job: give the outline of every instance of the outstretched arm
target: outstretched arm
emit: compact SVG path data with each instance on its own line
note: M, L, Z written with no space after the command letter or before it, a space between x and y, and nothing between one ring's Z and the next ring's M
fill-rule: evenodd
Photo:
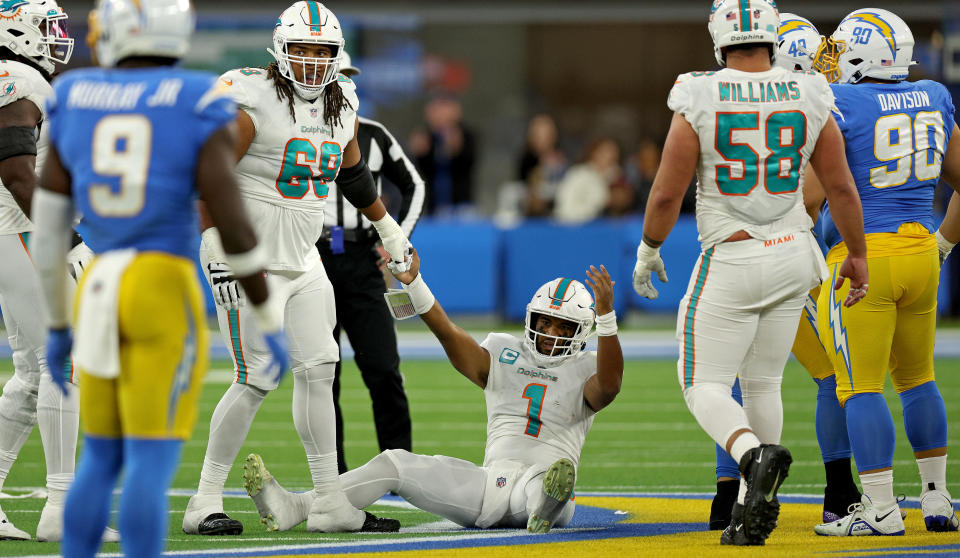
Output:
M622 351L617 334L616 317L613 308L613 282L602 264L599 271L593 265L587 272L587 283L594 293L598 342L597 373L588 379L584 387L584 398L591 409L596 413L611 403L620 391L624 364Z
M485 388L490 370L490 354L475 339L450 320L438 301L434 299L419 273L420 261L417 253L414 249L410 269L404 272L394 272L394 276L404 284L404 288L409 294L417 312L440 342L452 365L463 375L481 388Z

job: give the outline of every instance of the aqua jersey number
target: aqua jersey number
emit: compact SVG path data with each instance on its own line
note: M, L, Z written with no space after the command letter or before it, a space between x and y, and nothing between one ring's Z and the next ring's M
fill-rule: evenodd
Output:
M287 142L280 171L276 181L276 188L284 198L302 199L312 187L317 198L325 198L328 193L327 183L334 180L339 170L342 160L342 150L339 144L332 142L324 142L321 146L318 159L318 150L310 140L302 138L292 138Z
M759 112L717 113L716 150L725 160L739 165L726 164L716 165L716 181L721 194L741 196L750 194L759 182L759 169L764 168L764 183L766 191L772 194L794 193L799 187L799 174L802 161L800 150L806 143L806 116L800 111L784 111L769 114L764 126L764 144L770 153L763 158L746 142L733 140L734 132L759 130ZM734 168L740 171L735 177Z

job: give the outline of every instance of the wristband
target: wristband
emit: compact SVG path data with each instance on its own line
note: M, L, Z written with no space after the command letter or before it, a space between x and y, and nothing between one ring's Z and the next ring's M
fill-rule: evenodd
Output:
M935 233L939 251L942 253L949 253L954 247L958 243L954 242L951 242L943 236L939 229Z
M226 260L222 246L219 232L216 227L209 227L203 231L201 235L203 246L207 252L208 261L213 262L225 262Z
M597 335L603 337L617 335L618 328L615 311L611 311L605 314L597 316L595 320L595 326Z
M266 334L271 334L280 330L282 326L283 312L282 306L273 303L274 299L273 295L269 294L267 299L260 304L251 307L252 312L256 320L261 333Z
M433 306L436 299L422 278L422 274L418 274L416 278L409 284L402 284L403 289L410 297L412 303L417 314L422 314L428 312Z
M655 259L659 255L660 247L655 248L650 246L642 240L637 249L637 259L640 260L647 261Z
M381 240L404 234L402 229L390 214L386 213L381 219L375 221L371 221L371 223L377 231L378 235Z
M235 277L246 277L255 274L264 270L266 262L266 254L264 253L262 245L258 243L251 249L242 253L236 254L224 253L224 260L229 266Z

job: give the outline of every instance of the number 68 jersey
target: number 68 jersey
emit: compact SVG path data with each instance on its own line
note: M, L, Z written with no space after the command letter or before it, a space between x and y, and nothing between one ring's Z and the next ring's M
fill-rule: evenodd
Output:
M669 95L668 107L684 117L697 133L700 145L698 168L697 212L698 228L703 251L722 241L739 230L745 230L757 239L770 240L791 232L808 231L813 225L803 208L801 187L806 166L833 105L833 94L822 75L774 67L766 72L745 72L727 68L714 72L692 72L679 76Z
M597 352L585 351L565 359L558 365L547 368L538 367L528 346L515 336L499 333L490 333L481 345L490 353L490 368L485 391L487 414L487 439L484 461L484 467L498 460L511 459L530 465L541 464L547 466L560 458L566 458L578 465L581 451L595 414L584 401L584 385L597 371Z
M237 164L238 184L259 240L266 247L271 259L267 269L306 271L320 261L315 245L322 233L324 208L328 194L328 183L333 181L341 168L343 151L354 136L359 103L353 82L345 76L339 76L337 82L327 87L341 87L348 106L340 113L340 122L332 127L324 121L324 96L309 102L294 94L293 99L295 118L291 117L288 99L279 97L273 80L261 68L244 68L227 72L220 77L228 94L251 119L255 127L255 136L247 152Z

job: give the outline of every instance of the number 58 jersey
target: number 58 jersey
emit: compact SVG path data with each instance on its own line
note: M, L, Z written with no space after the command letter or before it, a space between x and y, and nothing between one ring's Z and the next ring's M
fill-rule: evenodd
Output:
M702 249L706 250L739 230L745 230L755 238L765 240L774 239L785 233L807 231L813 226L803 207L801 187L806 166L833 105L833 95L823 76L810 72L799 72L776 67L764 72L744 72L727 68L714 72L692 72L679 76L669 95L668 108L684 117L699 136L700 155L698 163L697 218Z
M82 215L85 241L97 254L116 249L135 248L141 251L160 251L192 259L194 242L198 234L196 171L200 152L212 133L235 120L235 104L220 90L214 75L168 67L133 69L81 69L68 72L53 83L54 94L47 102L47 121L51 143L72 180L72 194L77 211Z
M597 371L597 352L585 351L567 358L557 365L547 368L539 367L526 344L519 338L508 334L490 333L481 345L490 353L490 367L487 383L484 389L487 409L487 439L484 460L485 466L499 460L509 459L531 465L538 464L548 466L559 458L566 458L577 464L587 434L592 425L595 414L584 401L584 385Z

